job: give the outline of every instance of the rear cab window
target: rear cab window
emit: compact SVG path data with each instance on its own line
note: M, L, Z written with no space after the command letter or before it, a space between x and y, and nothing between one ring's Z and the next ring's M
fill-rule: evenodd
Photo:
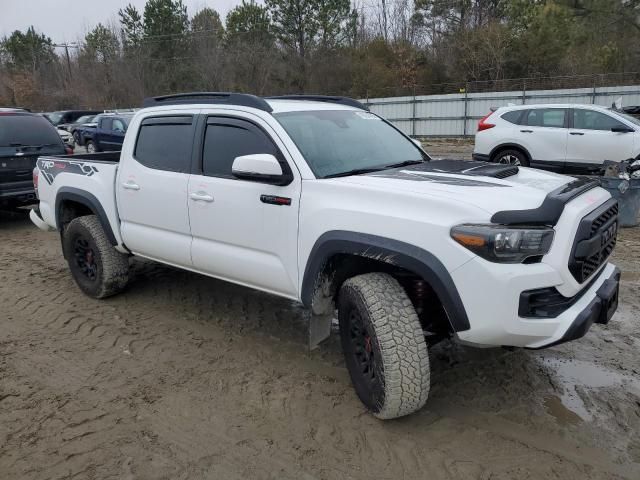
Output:
M191 160L194 137L194 115L166 115L161 116L148 117L142 120L138 133L134 150L134 158L143 165L149 168L180 173L190 173Z

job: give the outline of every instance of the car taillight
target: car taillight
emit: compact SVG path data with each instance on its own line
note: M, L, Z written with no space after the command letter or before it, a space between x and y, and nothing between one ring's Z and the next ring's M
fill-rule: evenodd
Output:
M71 147L67 145L65 145L65 147L66 153L70 155L74 153L74 149Z
M39 176L39 170L37 166L33 171L33 181L36 198L39 200L38 188Z
M495 124L489 123L488 124L487 119L495 112L491 112L488 114L479 121L478 126L478 132L486 130L495 127Z

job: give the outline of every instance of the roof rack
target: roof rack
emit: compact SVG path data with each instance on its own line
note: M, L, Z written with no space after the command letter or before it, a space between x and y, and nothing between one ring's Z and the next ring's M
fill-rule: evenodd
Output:
M314 101L332 103L355 107L364 110L370 110L367 106L356 100L348 97L338 96L312 95L297 94L292 95L287 95L264 97L270 99L302 100Z
M273 110L269 104L263 99L254 95L237 93L223 92L192 92L190 93L185 93L161 96L146 98L143 103L143 107L147 107L167 105L190 104L198 103L199 104L221 104L236 105L250 107L269 112Z

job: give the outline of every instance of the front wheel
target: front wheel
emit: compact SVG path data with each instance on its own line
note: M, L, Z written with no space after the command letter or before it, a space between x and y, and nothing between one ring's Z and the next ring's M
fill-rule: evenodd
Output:
M430 372L427 346L420 322L411 301L402 287L392 276L382 273L368 273L348 279L340 288L338 305L340 336L347 367L357 394L365 406L379 419L391 419L410 414L420 409L426 403L430 386Z
M124 289L128 283L129 261L128 256L117 251L109 241L97 216L91 215L74 218L63 232L63 249L73 277L77 284L84 293L93 298L104 298L118 293Z
M92 154L98 152L98 150L95 144L92 140L88 140L86 143L86 149L88 153Z

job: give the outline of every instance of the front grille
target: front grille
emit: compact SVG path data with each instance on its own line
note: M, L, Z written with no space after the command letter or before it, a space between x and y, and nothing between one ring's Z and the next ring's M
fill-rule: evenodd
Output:
M580 283L584 282L605 263L613 251L617 240L617 228L618 204L615 199L611 199L581 220L575 239L569 264L569 269L576 280Z

